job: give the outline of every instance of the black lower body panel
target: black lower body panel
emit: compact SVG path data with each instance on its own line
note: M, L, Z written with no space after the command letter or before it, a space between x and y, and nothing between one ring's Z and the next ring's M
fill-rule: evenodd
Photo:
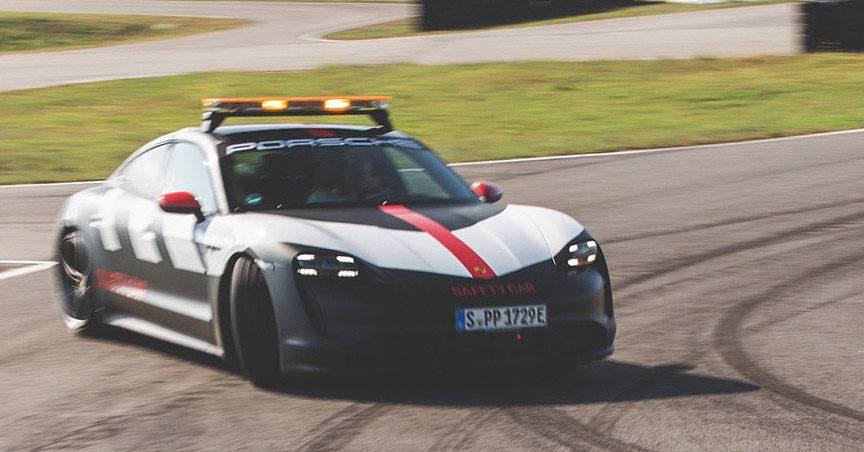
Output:
M615 330L614 320L609 322L586 321L564 326L503 332L456 332L444 334L406 334L386 336L356 344L336 346L284 344L290 357L291 371L308 372L346 373L404 370L435 370L540 365L568 365L583 364L606 357L612 353Z

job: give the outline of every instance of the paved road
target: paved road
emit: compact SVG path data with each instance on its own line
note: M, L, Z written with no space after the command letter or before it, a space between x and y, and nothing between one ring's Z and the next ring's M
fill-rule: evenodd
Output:
M214 359L132 334L115 333L97 340L65 335L54 313L49 271L0 281L0 450L88 449L93 450L615 450L854 451L864 449L864 309L864 248L864 158L860 153L864 132L653 153L457 167L466 179L486 178L503 184L507 201L550 206L580 217L607 247L616 292L620 332L617 352L611 359L568 373L433 376L429 378L307 382L271 392L257 390ZM211 36L94 50L0 57L0 89L198 70L256 68L298 68L327 62L468 61L473 59L630 57L741 53L784 53L794 51L791 9L782 5L655 18L352 44L309 43L297 36L330 27L406 13L403 6L219 4L204 7L210 15L241 16L260 21L254 27ZM80 186L0 188L0 259L51 259L51 221L63 199ZM77 10L151 11L169 14L196 13L203 3L81 2L70 4ZM60 9L63 2L0 2L0 8Z
M73 2L0 0L0 10L81 12L140 13L171 15L201 15L242 18L251 21L251 25L239 29L163 41L41 54L0 55L0 91L100 80L219 70L281 70L314 68L326 64L378 64L404 62L434 64L529 60L565 60L663 58L702 56L732 56L794 53L799 51L795 4L768 5L663 16L643 17L537 27L350 42L321 42L314 39L327 30L412 15L416 7L411 5L193 2L99 1L82 0Z
M64 333L54 313L48 273L43 272L0 282L0 449L185 450L571 450L852 451L864 449L864 296L864 194L864 132L656 153L458 167L466 179L484 178L502 183L507 201L550 206L580 217L607 247L616 294L620 333L615 356L572 373L452 376L417 379L357 380L299 384L272 393L258 390L211 358L126 333L99 339L75 338ZM0 233L1 258L42 259L50 257L50 222L63 197L79 187L0 188L4 228Z

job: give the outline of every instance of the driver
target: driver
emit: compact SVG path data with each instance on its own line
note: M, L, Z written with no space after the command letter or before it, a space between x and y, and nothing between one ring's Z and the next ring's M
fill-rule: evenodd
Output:
M307 202L336 202L361 201L391 194L396 191L390 178L378 170L368 150L363 150L355 153L346 153L341 166L341 175L338 167L330 165L319 165L320 172L316 177L318 188L308 197Z

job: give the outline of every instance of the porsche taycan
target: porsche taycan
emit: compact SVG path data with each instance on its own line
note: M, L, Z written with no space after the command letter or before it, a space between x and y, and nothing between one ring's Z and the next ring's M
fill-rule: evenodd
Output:
M205 99L203 123L156 138L133 153L105 182L69 197L61 212L57 235L59 303L65 325L74 332L87 332L108 324L234 360L253 383L266 386L296 372L356 372L547 364L586 363L612 354L615 331L611 284L605 256L597 240L573 217L547 208L499 203L503 192L494 184L481 181L468 185L423 143L392 128L385 97L331 98ZM224 124L229 117L333 116L366 115L373 119L374 126L301 123Z

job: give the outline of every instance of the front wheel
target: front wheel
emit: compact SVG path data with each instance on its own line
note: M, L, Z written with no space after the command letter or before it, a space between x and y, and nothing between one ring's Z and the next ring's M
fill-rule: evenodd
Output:
M242 371L255 385L268 388L281 380L278 337L274 311L269 291L261 270L249 257L241 257L235 264L231 280L230 305L232 331L237 360Z
M92 285L92 265L82 232L72 231L63 236L58 247L59 273L60 284L59 307L61 318L67 329L76 334L92 333L98 324L94 309Z

